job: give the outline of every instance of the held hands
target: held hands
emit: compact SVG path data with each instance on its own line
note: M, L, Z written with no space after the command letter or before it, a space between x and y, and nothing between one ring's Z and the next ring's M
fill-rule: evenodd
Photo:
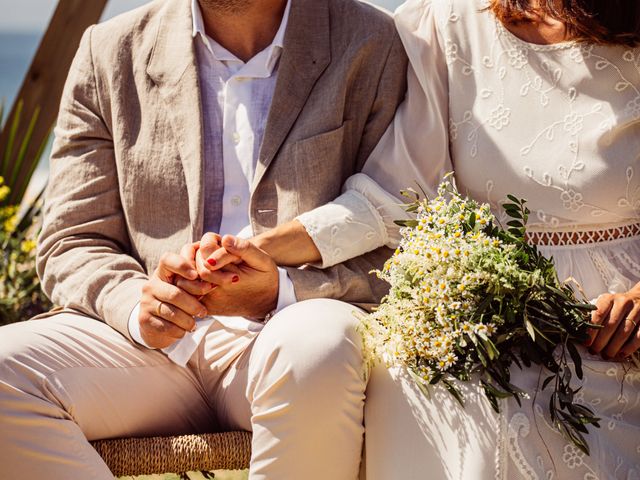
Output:
M592 353L600 354L606 359L622 360L628 357L640 349L640 331L638 327L640 323L640 283L627 292L618 294L604 294L599 297L596 304L597 309L592 313L592 323L603 327L590 330L590 337L585 344Z
M216 234L207 233L200 242L186 246L181 253L185 259L195 264L199 279L216 286L199 300L207 307L208 315L242 316L255 319L261 319L276 307L279 289L279 274L274 260L265 252L254 245L250 241L229 235L222 237ZM185 277L177 281L177 286L194 295L198 294L197 289L192 291L193 281Z

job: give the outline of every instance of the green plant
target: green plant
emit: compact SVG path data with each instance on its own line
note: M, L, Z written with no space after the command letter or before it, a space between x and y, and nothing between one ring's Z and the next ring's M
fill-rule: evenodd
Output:
M51 304L41 289L35 266L35 256L36 238L39 228L40 206L41 194L27 208L26 212L19 217L19 208L15 205L8 205L0 207L0 243L2 243L2 254L0 258L0 325L25 320L50 308ZM10 193L9 187L4 184L4 179L0 176L0 201L4 201Z
M3 125L3 108L0 104L0 125L9 129L6 146L0 164L0 244L2 244L2 254L0 258L0 325L27 319L50 308L51 304L41 289L35 266L36 238L40 227L42 191L35 199L24 202L24 197L31 177L42 156L47 142L43 141L33 158L27 155L38 113L35 113L23 138L18 140L18 126L23 104L19 102L13 120ZM16 146L18 146L17 155L13 155Z
M3 124L4 114L4 103L0 103L0 126L1 136L5 141L5 146L0 145L0 173L10 190L8 195L0 201L0 205L21 205L30 181L42 157L50 135L46 135L39 145L34 155L28 155L30 145L33 141L34 130L38 121L40 110L36 109L29 122L22 138L17 138L23 112L23 103L21 99L16 106L14 115ZM7 135L3 134L7 128Z

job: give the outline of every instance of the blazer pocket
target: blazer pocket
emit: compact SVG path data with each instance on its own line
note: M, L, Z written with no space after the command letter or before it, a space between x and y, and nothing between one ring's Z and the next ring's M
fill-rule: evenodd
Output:
M346 120L338 127L332 130L314 135L297 141L293 145L295 150L301 149L302 150L306 150L310 148L316 148L324 145L329 146L337 142L341 143L344 136L344 132L346 128L351 122L350 120Z
M345 173L351 169L351 165L346 165L347 159L345 152L345 133L351 122L346 120L341 126L330 131L321 133L295 142L292 146L292 151L296 174L296 190L298 194L298 205L301 212L306 211L335 198L340 193Z

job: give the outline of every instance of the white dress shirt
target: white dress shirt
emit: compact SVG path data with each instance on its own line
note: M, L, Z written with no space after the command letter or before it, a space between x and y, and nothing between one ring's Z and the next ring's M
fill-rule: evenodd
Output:
M206 34L203 19L197 0L192 0L193 34L197 55L205 130L205 149L208 155L221 154L224 172L224 185L222 199L222 212L219 233L249 237L253 235L250 225L249 211L250 189L270 107L276 85L278 61L281 56L290 7L288 2L279 28L271 44L245 63ZM184 366L198 346L211 322L218 321L230 328L244 330L260 330L264 324L241 317L227 317L218 316L199 319L196 330L163 351L176 363ZM297 301L292 283L284 269L279 269L279 292L276 312ZM141 334L138 320L139 304L132 312L129 321L129 332L135 341L146 346ZM205 213L205 231L213 227L206 224L207 215Z

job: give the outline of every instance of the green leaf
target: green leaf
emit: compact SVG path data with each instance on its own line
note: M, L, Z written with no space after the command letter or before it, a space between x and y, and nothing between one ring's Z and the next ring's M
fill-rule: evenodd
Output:
M509 398L514 396L513 394L508 392L497 389L497 388L484 380L481 381L481 382L484 389L489 391L493 395L498 398L501 399Z
M511 208L505 207L505 211L508 215L509 217L518 219L523 220L523 217L520 211L516 208Z
M399 226L404 227L408 227L413 228L417 227L419 221L415 220L395 220L394 223Z
M454 386L453 383L446 379L442 381L445 387L454 397L463 408L464 406L464 400L462 394L457 387Z
M23 107L23 101L19 100L16 107L16 111L9 128L8 139L4 154L2 163L0 167L0 175L6 178L9 177L8 173L8 168L11 164L11 157L13 154L13 147L16 140L17 134Z
M38 119L40 111L40 107L37 107L30 121L19 148L18 153L14 161L14 164L9 176L9 184L15 187L18 174L23 166L25 159L27 150L32 138L34 129Z
M531 338L535 343L536 340L536 330L534 326L528 319L529 318L525 318L524 321L527 332Z
M556 377L555 375L551 375L545 379L542 385L541 390L543 390L547 387L549 383L555 379Z
M581 381L583 379L582 360L581 356L573 342L569 341L567 344L567 349L574 364L576 375Z

